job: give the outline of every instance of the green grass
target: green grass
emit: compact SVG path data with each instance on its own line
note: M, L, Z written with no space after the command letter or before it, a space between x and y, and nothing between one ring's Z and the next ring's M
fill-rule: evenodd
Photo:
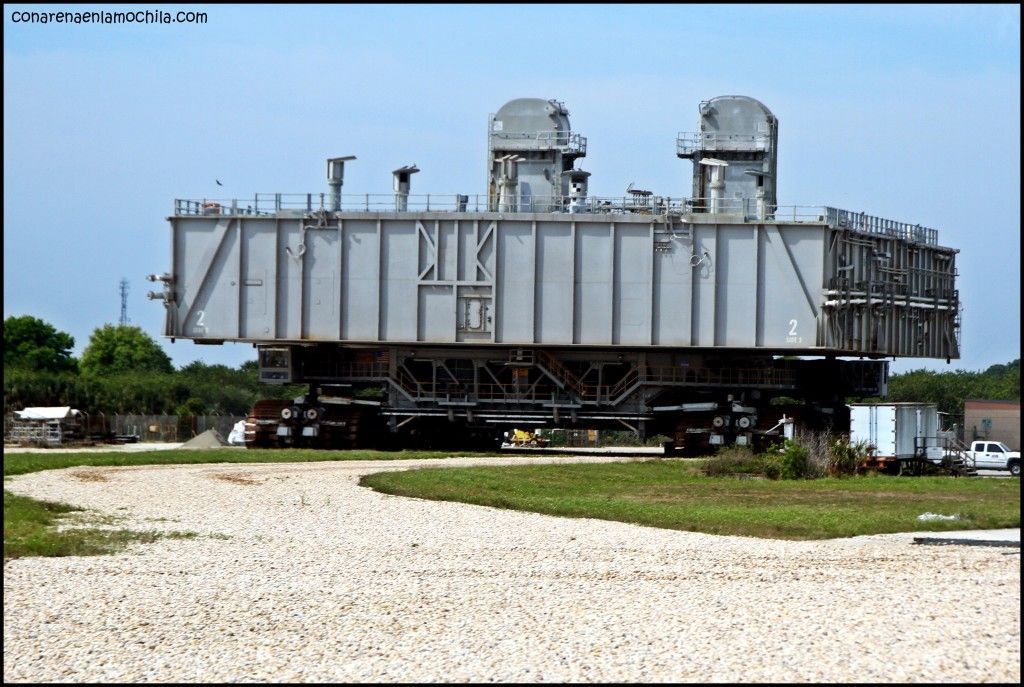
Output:
M31 556L99 555L115 553L131 543L148 543L162 537L187 538L195 534L180 532L162 533L80 527L58 530L58 525L67 523L69 516L76 514L99 525L98 518L70 505L48 502L17 495L4 490L4 559ZM307 449L227 450L184 450L78 453L54 451L35 453L4 453L3 465L5 477L46 470L82 466L124 466L225 463L309 462L347 460L381 460L443 458L451 457L453 452L431 451L327 451ZM460 456L485 456L493 453L456 452Z
M628 463L432 469L373 474L363 477L359 483L389 494L462 502L556 515L621 521L656 527L721 534L783 539L821 539L896 532L1020 527L1020 485L1017 480L868 476L856 478L782 481L705 477L699 473L699 463L674 461ZM917 516L926 512L961 516L956 521L918 521Z
M4 490L4 535L3 552L5 560L27 556L65 556L110 554L121 550L130 543L149 543L160 538L194 538L196 533L184 532L142 532L120 529L100 529L87 526L91 524L106 524L97 518L90 518L86 511L66 504L41 501L13 494ZM75 527L59 531L55 528L61 524L68 524L69 516L86 516L76 518Z

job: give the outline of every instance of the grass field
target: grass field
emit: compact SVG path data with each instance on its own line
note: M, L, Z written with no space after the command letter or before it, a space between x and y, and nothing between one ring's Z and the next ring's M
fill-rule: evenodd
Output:
M695 462L651 461L630 463L427 469L364 476L360 483L385 493L430 499L454 501L563 516L614 520L656 527L720 534L786 539L820 539L908 531L938 531L1020 527L1020 481L1013 479L871 476L837 479L775 481L702 476ZM958 520L919 521L917 516L926 513L960 516Z

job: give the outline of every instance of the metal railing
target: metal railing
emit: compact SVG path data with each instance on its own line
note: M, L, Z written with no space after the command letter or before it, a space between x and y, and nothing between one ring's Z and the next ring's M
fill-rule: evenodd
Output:
M620 214L634 213L678 216L693 213L705 213L712 199L691 199L649 195L629 194L622 196L592 196L584 197L521 195L500 203L496 199L483 194L429 194L407 195L387 193L383 194L343 194L340 198L342 212L553 212ZM330 199L327 193L313 194L257 193L252 198L232 199L209 198L199 199L174 199L175 216L261 216L284 215L297 216L328 211ZM825 221L824 206L777 206L771 214L789 221ZM720 214L741 214L748 218L754 218L757 210L757 200L748 198L723 198L715 200Z
M899 456L901 467L901 474L923 475L923 466L927 463L935 464L955 476L977 476L977 470L976 461L969 451L968 447L947 432L939 432L939 436L928 437L922 436L914 437L914 445L913 456Z
M371 381L388 380L415 400L438 400L445 403L464 404L495 402L519 403L544 400L574 392L578 399L588 404L605 400L616 405L639 386L749 386L780 389L792 388L795 383L795 374L790 370L768 370L760 368L730 368L714 369L640 365L632 368L616 381L599 385L590 383L565 367L561 360L537 348L538 360L526 366L542 367L565 384L561 392L550 377L513 379L507 382L496 383L480 381L462 383L451 380L417 379L399 366L393 374L389 372L387 363L346 363L335 368L339 378L354 381Z
M587 146L587 137L568 131L509 132L494 129L492 124L490 131L492 139L490 143L491 150L503 148L495 145L493 139L498 139L510 142L526 142L532 144L528 149L558 149L565 153L571 153L585 155Z
M586 385L573 373L565 367L559 359L541 348L536 350L537 359L544 368L558 379L565 385L577 392L577 394L583 395Z
M939 231L919 225L872 216L862 212L858 213L825 206L825 220L831 226L839 228L845 228L864 233L888 236L913 242L931 245L937 245Z
M327 193L312 194L257 193L252 198L232 199L209 198L199 199L174 199L174 212L175 216L240 216L301 215L328 210L330 199ZM576 199L564 196L547 196L521 195L503 204L502 212L651 212L680 214L691 210L686 200L661 197L591 197ZM342 212L415 212L426 211L449 212L488 212L498 201L483 194L430 194L406 195L387 193L383 194L343 194L340 199Z
M611 214L643 214L655 216L676 217L718 214L742 217L743 221L764 221L826 224L863 233L888 236L912 242L938 245L938 231L928 227L820 205L789 205L765 206L761 217L756 198L688 198L633 194L622 196L591 196L583 197L521 195L501 203L485 194L430 194L408 195L387 193L383 194L342 194L340 211L385 213L404 212L493 212ZM174 199L174 216L303 216L317 212L329 212L330 196L326 193L257 193L252 198L234 199ZM714 206L718 213L707 212Z
M689 155L702 150L744 151L751 150L768 150L770 143L770 136L766 134L728 134L716 132L680 132L677 137L677 155Z

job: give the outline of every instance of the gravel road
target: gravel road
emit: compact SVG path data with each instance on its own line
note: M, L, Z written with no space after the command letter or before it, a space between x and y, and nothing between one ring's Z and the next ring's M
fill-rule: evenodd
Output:
M506 459L79 468L22 475L5 484L16 493L79 505L119 517L121 528L196 531L196 539L165 539L113 556L14 560L4 565L4 682L570 681L775 682L1020 682L1020 549L912 545L912 533L814 542L787 542L670 531L596 520L570 519L382 495L356 485L361 475L386 469L523 462ZM530 462L604 462L594 455L583 458L536 458Z

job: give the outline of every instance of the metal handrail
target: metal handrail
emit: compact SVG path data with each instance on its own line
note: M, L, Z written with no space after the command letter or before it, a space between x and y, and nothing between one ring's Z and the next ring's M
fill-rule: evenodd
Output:
M554 356L542 349L536 349L536 356L539 363L567 386L576 391L578 395L583 395L585 387L584 383L559 360Z
M646 383L664 384L668 383L691 384L695 383L708 384L745 384L789 387L796 382L794 374L791 370L766 370L762 368L725 368L718 370L700 368L694 369L665 366L656 366L644 365L641 371L641 379Z
M528 212L635 213L665 215L679 215L704 212L711 199L654 196L591 196L585 197L521 195L512 199L501 211L508 212ZM330 199L327 194L256 193L252 198L234 199L207 198L201 199L174 199L174 213L179 216L202 215L267 215L284 214L297 215L328 211ZM401 211L486 212L498 201L485 194L344 194L340 196L341 212L397 212ZM772 214L796 221L824 221L824 206L777 206ZM756 201L752 199L723 198L716 201L722 214L741 214L752 217L756 209ZM406 209L399 210L399 200Z
M492 123L490 133L492 137L511 141L515 140L530 141L545 145L544 147L561 149L565 152L571 152L586 155L587 138L579 134L568 131L553 131L549 130L532 132L507 132L494 129ZM493 142L489 146L494 149Z
M499 208L503 212L563 212L601 214L642 214L667 217L702 216L714 201L720 214L743 216L744 221L761 219L766 221L820 223L836 228L868 234L888 236L929 245L938 245L938 230L927 227L822 205L779 205L766 207L763 219L758 217L757 199L748 198L691 198L659 196L589 196L583 199L564 196L523 196L514 198ZM277 215L302 216L318 212L329 212L330 195L323 193L290 194L278 193L257 193L251 199L174 199L174 216L270 216ZM343 194L340 200L341 212L488 212L497 207L497 200L485 194L429 194L407 195L387 193L383 194Z
M859 213L825 206L825 217L830 226L845 228L864 233L890 236L913 242L931 245L937 245L938 239L938 231L934 229L915 224L886 219L861 212Z
M677 154L688 155L701 150L767 150L771 140L769 134L730 134L718 132L680 132L677 137Z

